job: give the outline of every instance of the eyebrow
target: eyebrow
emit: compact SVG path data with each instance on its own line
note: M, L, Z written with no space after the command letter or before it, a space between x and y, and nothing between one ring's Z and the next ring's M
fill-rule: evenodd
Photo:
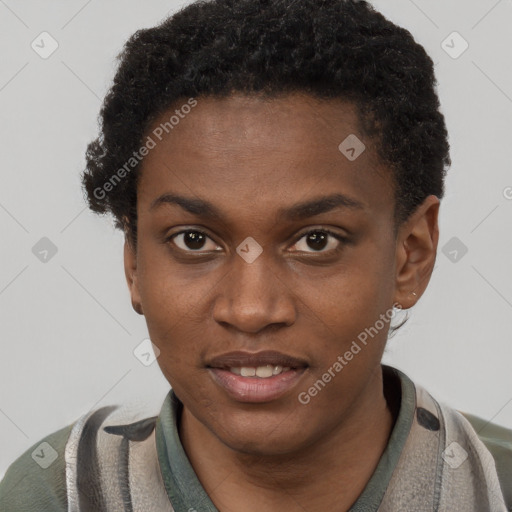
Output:
M325 213L341 207L353 210L364 210L365 208L361 202L340 193L331 195L315 198L306 202L300 203L288 208L283 208L279 209L277 215L279 219L284 219L290 221L297 221ZM182 196L175 194L164 194L155 199L150 206L151 211L163 205L178 205L184 210L196 216L205 218L221 220L223 219L221 212L211 203L201 199Z

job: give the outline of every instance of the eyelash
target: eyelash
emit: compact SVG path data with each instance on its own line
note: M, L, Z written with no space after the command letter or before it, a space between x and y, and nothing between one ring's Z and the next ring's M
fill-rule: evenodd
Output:
M316 228L305 232L298 236L292 245L296 245L301 240L311 234L316 233L323 233L331 236L343 244L348 242L347 238L327 228ZM182 234L191 233L195 233L203 235L213 241L209 235L203 231L196 229L186 229L168 236L165 240L165 243L169 243L176 237ZM323 251L311 251L311 254L333 254L341 249L339 245L338 247L329 251L321 252ZM188 253L195 254L193 253L201 254L201 251L185 250L178 247L176 248L184 253ZM302 251L297 252L302 252L308 254L308 252Z

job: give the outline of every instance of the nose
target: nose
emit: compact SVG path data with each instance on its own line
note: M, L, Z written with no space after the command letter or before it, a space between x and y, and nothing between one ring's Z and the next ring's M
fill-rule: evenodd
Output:
M285 273L269 260L271 255L266 256L265 251L254 261L249 263L237 254L234 255L234 260L230 271L220 283L213 311L214 318L218 323L230 326L247 333L257 333L268 327L289 326L295 322L296 314L296 298L286 282Z

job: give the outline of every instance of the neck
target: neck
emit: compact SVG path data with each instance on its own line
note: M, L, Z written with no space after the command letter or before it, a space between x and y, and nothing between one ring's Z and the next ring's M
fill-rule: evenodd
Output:
M326 435L307 446L290 453L273 456L261 456L237 452L224 444L184 407L179 427L182 444L201 483L219 510L242 510L249 512L264 509L270 511L286 509L290 511L317 510L328 507L337 510L348 510L364 489L376 468L380 458L387 445L394 423L397 404L387 403L383 389L382 372L377 375L365 396L359 399L349 418Z

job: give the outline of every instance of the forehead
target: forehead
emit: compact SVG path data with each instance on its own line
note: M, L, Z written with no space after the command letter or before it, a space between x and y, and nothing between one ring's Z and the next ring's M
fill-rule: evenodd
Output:
M140 204L148 209L158 196L165 193L180 193L209 199L211 202L232 205L235 200L251 201L258 190L258 207L275 209L311 197L337 192L356 199L368 208L387 209L394 206L391 172L378 161L373 141L366 139L360 130L356 107L351 103L339 100L323 100L302 94L290 95L268 99L255 96L235 95L226 98L198 97L196 107L180 110L187 101L178 102L153 123L146 135L155 141L155 146L145 158L141 167L138 193Z
M186 104L185 100L177 102L153 124L152 131L161 126L162 135L170 150L173 143L182 145L201 136L202 148L195 146L194 154L201 149L228 152L239 152L244 149L253 151L260 150L284 152L297 153L297 144L302 145L304 150L316 149L318 153L327 151L326 155L332 155L347 135L357 135L363 139L359 125L357 110L354 104L339 99L323 100L304 94L295 93L271 98L238 94L226 97L198 97L196 106L187 114L178 119L173 113L178 113ZM170 127L164 124L172 117L179 123ZM375 155L368 153L366 159ZM187 151L193 148L187 147Z

